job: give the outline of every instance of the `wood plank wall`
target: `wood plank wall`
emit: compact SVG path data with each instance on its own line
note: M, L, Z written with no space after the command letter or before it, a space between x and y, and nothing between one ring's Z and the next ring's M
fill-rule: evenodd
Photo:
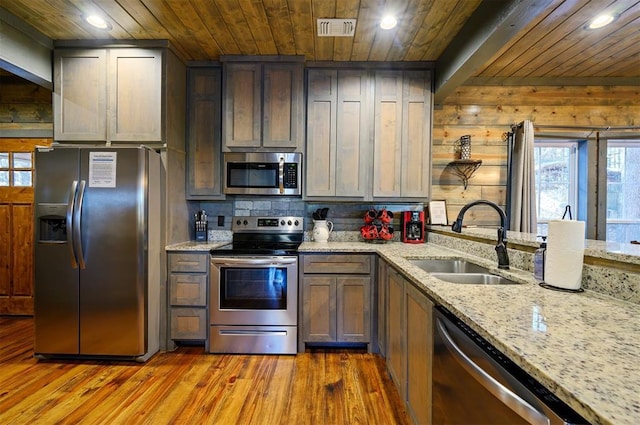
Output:
M43 133L53 134L52 93L51 91L36 84L0 70L0 136L5 132L11 132L14 137L18 131L21 137L28 137L29 132L38 132L40 138Z
M446 98L442 108L434 111L433 145L432 152L432 200L446 200L449 220L454 220L462 206L471 201L479 199L488 199L504 207L506 202L507 160L507 149L504 134L509 131L512 125L528 119L533 121L536 134L552 131L535 126L572 126L603 127L638 126L640 114L640 86L461 86L455 93ZM482 159L482 165L470 181L466 190L458 177L453 174L447 164L456 158L456 148L459 138L464 135L471 135L471 159ZM478 207L470 210L465 216L465 224L494 225L499 223L497 214L489 208ZM570 131L565 130L568 139L595 137L595 133ZM561 130L553 130L557 134L562 134Z

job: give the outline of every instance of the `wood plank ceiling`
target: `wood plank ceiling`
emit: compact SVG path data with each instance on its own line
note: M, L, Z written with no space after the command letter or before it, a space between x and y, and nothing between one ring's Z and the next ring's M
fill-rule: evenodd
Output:
M520 2L493 0L290 0L119 0L115 1L83 0L11 0L1 2L0 6L53 40L94 39L167 39L182 58L188 61L216 60L222 55L304 55L307 61L442 61L448 46L467 45L476 55L461 78L475 83L498 84L534 79L537 84L557 80L562 82L578 78L592 84L614 78L627 85L640 77L640 0L524 0ZM356 18L357 24L354 37L316 37L317 18ZM585 30L587 21L604 11L615 12L618 17L613 24L598 30ZM92 12L99 12L107 18L113 28L106 32L89 27L81 17ZM399 24L394 30L379 29L379 19L384 11L396 12ZM521 8L510 18L496 24L492 19L503 12L500 6L519 3ZM484 44L478 31L484 21L495 37ZM494 24L503 28L501 33L489 27Z

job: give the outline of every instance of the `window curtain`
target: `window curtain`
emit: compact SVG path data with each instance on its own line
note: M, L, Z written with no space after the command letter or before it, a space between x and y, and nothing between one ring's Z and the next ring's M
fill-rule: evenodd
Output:
M520 232L537 233L537 216L535 182L534 139L534 131L533 124L529 119L517 126L510 148L509 163L509 206L508 210L509 216L510 230Z

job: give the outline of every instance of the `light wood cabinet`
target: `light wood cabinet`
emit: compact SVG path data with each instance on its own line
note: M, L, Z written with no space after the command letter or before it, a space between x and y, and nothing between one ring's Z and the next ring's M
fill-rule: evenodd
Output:
M379 257L376 283L377 289L377 295L376 299L377 303L377 337L378 351L383 357L386 356L387 328L386 330L387 313L386 308L388 295L388 271L389 267L387 262Z
M207 321L208 317L207 310L208 266L209 255L205 253L179 253L173 252L168 254L169 282L169 320L170 338L174 340L192 340L205 341L207 337Z
M281 60L272 62L240 62L224 61L223 66L224 95L223 118L223 151L231 151L240 149L302 151L304 146L303 131L304 116L303 61L288 62Z
M372 330L372 278L371 278L373 259L370 255L343 255L339 254L323 255L306 254L302 258L302 291L301 302L302 320L301 345L308 343L362 343L370 345Z
M367 178L369 164L369 98L370 84L368 73L362 71L346 70L323 70L312 69L308 71L307 100L306 191L306 197L347 197L364 199L367 193L368 182Z
M387 367L402 399L406 401L406 352L404 332L406 328L405 321L404 287L405 281L403 277L393 269L389 267L388 274L388 282L387 305L386 313L387 319L387 342L386 355Z
M122 48L111 48L109 49L59 49L54 52L54 139L61 141L94 141L117 142L160 142L162 138L162 80L163 76L162 49Z
M431 117L432 113L431 74L430 70L391 70L385 71L310 69L307 74L307 125L306 198L338 197L362 200L391 200L412 198L425 199L429 197L430 171Z
M407 370L406 389L406 400L409 414L415 424L431 424L432 388L432 363L433 341L432 313L434 304L414 286L405 283L406 329L405 337L406 341L406 366Z
M433 342L432 311L434 305L427 297L395 270L388 266L387 275L388 292L387 297L387 348L386 353L387 367L414 424L431 424L432 391L432 376L431 372L432 364Z
M190 68L188 76L188 99L187 112L188 116L187 131L187 199L220 199L224 198L222 187L221 134L221 67L204 67L202 68Z
M430 71L377 71L375 75L374 118L373 193L373 198L427 198L429 194L431 156L430 152L431 136L431 84Z

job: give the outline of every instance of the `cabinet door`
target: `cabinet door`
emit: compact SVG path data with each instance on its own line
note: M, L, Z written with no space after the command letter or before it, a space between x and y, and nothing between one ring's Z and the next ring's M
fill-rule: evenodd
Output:
M370 342L371 315L371 281L370 277L355 276L337 278L337 340L340 342Z
M377 71L375 75L375 96L374 103L375 113L373 171L373 196L380 197L397 197L401 195L402 143L402 116L403 104L402 100L403 84L403 75L401 71Z
M336 324L336 278L329 276L305 276L303 279L303 338L305 342L335 342L337 329Z
M406 370L405 355L406 351L404 334L405 328L404 279L400 274L389 268L388 279L387 325L387 364L390 374L398 389L400 395L403 400L406 400Z
M192 68L189 73L188 127L187 140L187 199L218 199L223 197L222 191L221 154L221 68Z
M107 112L107 54L105 49L77 50L63 49L54 51L54 85L53 100L54 122L54 138L59 141L105 141L107 136L106 120Z
M225 63L224 67L223 144L224 148L257 147L261 146L262 101L261 97L262 81L262 65L258 63Z
M370 164L369 155L369 132L370 120L368 104L369 100L369 80L368 73L360 71L344 71L338 71L337 116L336 122L337 126L335 165L335 195L347 197L365 197L368 191L368 176Z
M173 307L170 312L170 335L171 339L182 340L202 340L206 339L207 331L207 318L206 309L198 308L177 308Z
M263 65L264 76L263 99L263 117L262 146L269 148L302 148L303 142L303 125L304 121L303 100L303 64L268 63Z
M373 197L409 197L426 198L429 194L431 126L431 86L430 73L426 71L377 71L375 77L375 122L373 180Z
M405 288L406 292L406 344L407 394L406 398L409 412L412 417L414 423L421 424L431 423L431 414L432 376L431 372L433 339L432 324L432 315L433 303L414 286L407 284Z
M162 141L162 52L157 50L143 49L111 49L109 53L109 118L110 140L122 142Z
M383 357L386 356L387 348L387 332L386 325L387 315L386 317L387 309L386 307L387 303L388 281L388 265L385 260L379 259L377 277L377 339L379 352Z
M307 120L307 175L306 196L324 196L364 198L367 193L369 158L369 134L368 127L370 123L368 103L369 80L367 72L346 70L309 70L308 75Z
M402 113L403 118L402 131L402 155L401 197L409 197L425 198L429 196L431 172L431 118L432 114L431 85L431 74L427 71L404 71Z
M169 292L170 304L174 306L191 306L206 307L207 297L207 274L193 274L171 273L169 279Z
M307 138L305 167L306 171L306 196L336 196L335 168L336 160L336 142L337 132L336 128L337 102L337 70L309 70L307 76L308 81L307 88Z

